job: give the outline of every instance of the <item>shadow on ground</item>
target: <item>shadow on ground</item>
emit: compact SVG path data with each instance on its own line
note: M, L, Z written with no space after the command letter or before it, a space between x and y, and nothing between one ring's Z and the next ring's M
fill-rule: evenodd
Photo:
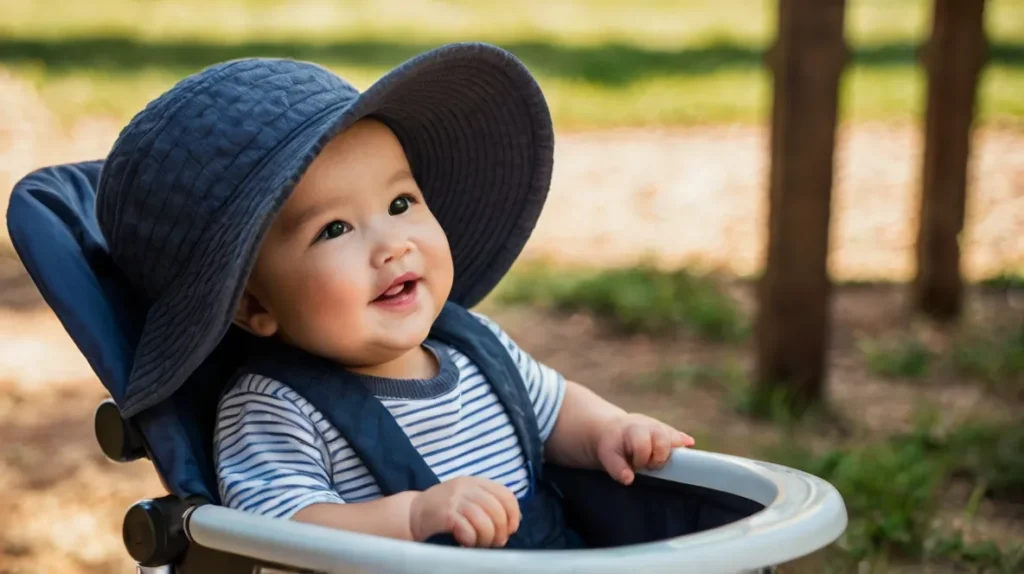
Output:
M66 72L81 69L99 69L108 72L130 73L149 68L160 68L187 73L220 61L254 56L283 57L317 61L324 64L374 68L389 68L440 43L351 40L328 43L293 42L254 42L231 45L198 41L147 42L121 36L65 39L0 39L0 62L41 64L51 71ZM610 86L624 86L648 77L691 76L733 69L754 69L763 66L764 47L724 42L699 47L670 50L651 49L623 43L608 43L589 46L573 46L541 41L522 41L501 44L522 59L535 73ZM907 41L852 48L852 63L861 66L879 68L917 65L918 46ZM1024 67L1024 44L995 42L990 47L988 63Z

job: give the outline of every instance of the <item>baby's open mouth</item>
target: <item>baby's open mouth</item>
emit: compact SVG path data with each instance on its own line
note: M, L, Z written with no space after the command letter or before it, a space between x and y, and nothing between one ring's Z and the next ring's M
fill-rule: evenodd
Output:
M408 280L395 284L375 299L374 301L385 301L395 299L412 291L415 287L417 280Z
M395 278L390 285L379 294L376 298L371 301L372 304L381 305L393 309L404 308L414 302L417 296L417 285L420 283L421 277L415 273L407 272Z

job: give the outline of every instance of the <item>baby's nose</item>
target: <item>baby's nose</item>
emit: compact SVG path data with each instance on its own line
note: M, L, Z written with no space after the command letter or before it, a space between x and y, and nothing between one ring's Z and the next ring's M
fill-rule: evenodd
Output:
M376 248L373 255L373 265L377 268L404 257L411 249L411 245L407 238L401 237L393 237L385 241L381 241Z

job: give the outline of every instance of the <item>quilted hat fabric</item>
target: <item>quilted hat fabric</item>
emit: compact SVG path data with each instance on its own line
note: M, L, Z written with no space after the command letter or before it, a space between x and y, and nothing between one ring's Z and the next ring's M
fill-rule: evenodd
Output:
M550 115L540 88L522 63L503 49L484 44L450 44L405 61L362 93L332 72L309 62L260 58L238 60L215 65L185 79L152 102L125 127L105 161L97 191L97 218L113 259L149 306L121 411L128 418L170 396L208 356L228 330L263 236L305 170L329 139L363 117L373 117L387 124L400 140L427 201L449 239L455 272L450 300L471 308L497 284L522 250L539 217L550 184L553 156L553 134Z

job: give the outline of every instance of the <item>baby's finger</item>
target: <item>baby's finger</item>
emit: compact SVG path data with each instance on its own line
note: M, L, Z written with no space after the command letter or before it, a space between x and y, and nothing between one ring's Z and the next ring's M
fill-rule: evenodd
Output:
M454 517L454 526L452 533L457 542L464 547L475 547L477 538L476 530L468 519L460 513Z
M475 531L475 545L478 547L488 547L492 545L494 538L495 530L493 521L483 509L474 502L467 501L461 509L461 513L469 522Z
M504 506L490 490L486 488L480 488L471 495L471 501L475 503L487 514L493 529L493 537L491 545L496 546L504 546L508 538L508 518L506 510Z
M695 440L689 435L671 428L668 429L672 437L672 448L685 447L690 447L695 444Z
M602 442L598 449L598 458L606 472L615 480L623 484L627 485L631 484L634 478L634 474L625 457L622 450L624 446L623 439L619 439L619 441L615 443L608 441Z
M663 467L671 454L672 448L670 435L662 429L658 429L652 433L653 450L649 466L651 468L659 469Z
M521 516L521 512L518 500L513 492L505 486L499 483L492 481L488 481L486 487L495 497L503 507L505 511L507 519L507 534L510 536L517 532L520 524Z
M651 458L653 448L652 441L652 433L650 428L645 425L637 425L629 428L627 439L629 450L632 454L632 466L634 469L641 468L646 468Z

